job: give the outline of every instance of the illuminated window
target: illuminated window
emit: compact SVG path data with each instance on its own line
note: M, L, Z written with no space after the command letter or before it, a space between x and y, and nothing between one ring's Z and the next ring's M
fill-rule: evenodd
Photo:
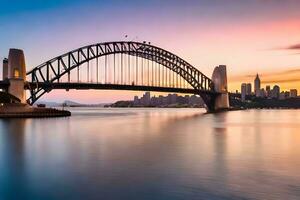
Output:
M20 73L18 69L14 69L14 78L19 78L20 77Z

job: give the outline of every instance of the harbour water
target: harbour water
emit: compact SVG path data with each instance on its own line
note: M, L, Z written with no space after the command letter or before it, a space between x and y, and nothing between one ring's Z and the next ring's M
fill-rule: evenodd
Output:
M28 199L32 200L39 199L47 200L66 199L109 199L154 200L209 199L216 200L232 199L257 200L280 200L284 199L295 200L300 199L300 110L257 110L226 112L215 114L206 114L200 109L135 109L73 108L71 117L63 118L33 119L0 119L0 200Z

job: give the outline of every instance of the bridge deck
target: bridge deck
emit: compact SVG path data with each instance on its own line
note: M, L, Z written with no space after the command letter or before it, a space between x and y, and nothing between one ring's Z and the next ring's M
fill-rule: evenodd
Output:
M89 83L71 83L67 82L51 83L39 83L37 86L37 83L32 83L28 82L24 89L29 89L29 88L33 89L37 87L43 88L47 90L57 89L61 89L70 90L68 89L85 90L93 89L100 90L126 90L143 91L164 92L177 93L194 94L205 93L210 94L214 94L214 92L212 91L204 91L206 90L201 91L189 88L181 88L163 87L151 86L129 85L111 84Z

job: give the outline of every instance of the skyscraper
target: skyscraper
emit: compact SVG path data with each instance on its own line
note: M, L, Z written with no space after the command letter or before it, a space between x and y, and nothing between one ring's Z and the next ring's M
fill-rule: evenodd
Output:
M246 95L251 95L252 92L252 88L251 83L247 83L246 86Z
M139 97L138 96L134 96L134 99L133 104L136 106L140 104Z
M242 83L241 88L241 100L244 101L246 100L247 86L247 84L246 83Z
M143 96L143 102L144 106L149 106L150 105L151 95L150 97L150 92L145 92L145 94Z
M278 99L280 94L280 87L276 85L273 87L272 94L272 98Z
M254 91L256 96L259 97L260 95L261 82L258 73L254 81Z
M293 98L297 97L297 90L295 89L291 89L290 92L290 97Z
M271 88L268 84L266 87L266 96L269 97L270 97L271 93Z

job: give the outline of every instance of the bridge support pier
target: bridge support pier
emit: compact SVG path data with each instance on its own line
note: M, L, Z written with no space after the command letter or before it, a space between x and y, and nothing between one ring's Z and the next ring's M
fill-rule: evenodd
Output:
M208 112L215 112L223 110L229 109L229 99L227 83L227 74L226 65L222 65L215 67L214 71L212 75L212 79L214 86L214 91L217 93L214 95L208 95L202 94L201 96L204 102L206 103Z
M26 94L24 89L24 85L26 80L26 73L25 58L24 53L22 50L18 49L10 49L8 59L3 60L3 80L7 80L9 81L9 85L6 91L7 92L21 100L21 103L26 103Z

